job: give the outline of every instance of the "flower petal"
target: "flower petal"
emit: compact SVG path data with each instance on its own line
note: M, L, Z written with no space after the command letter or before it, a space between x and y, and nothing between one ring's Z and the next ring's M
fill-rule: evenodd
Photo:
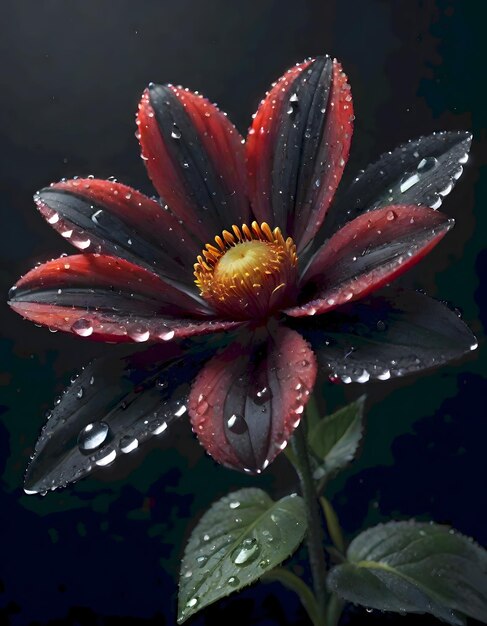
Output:
M159 341L227 329L237 326L238 322L193 318L202 314L197 305L190 297L146 270L121 259L106 256L89 254L60 258L44 264L32 270L20 280L10 294L10 305L16 312L33 321L53 328L102 341L121 342ZM188 316L193 319L181 319L181 315Z
M286 311L287 315L296 316L312 315L333 309L349 301L359 299L396 278L423 258L443 237L455 221L427 207L411 206L388 206L364 214L349 222L318 250L302 278L306 300L303 304Z
M298 424L316 377L316 362L312 350L299 334L285 327L261 335L248 336L241 342L235 342L208 362L198 376L191 390L188 407L193 428L206 451L219 462L235 469L256 472L263 470L285 446L294 429Z
M241 136L223 113L206 99L188 90L170 85L166 86L151 84L142 97L137 118L138 130L142 153L149 175L158 192L169 205L174 214L180 219L200 243L200 249L207 242L212 241L215 235L234 224L239 225L249 220L249 206L245 191L244 149Z
M332 208L326 227L332 232L345 222L364 212L392 204L421 204L437 209L441 206L443 198L450 193L463 171L463 164L467 163L472 137L470 133L462 131L440 132L414 140L400 146L393 151L385 153L374 163L370 165L360 174Z
M250 129L246 145L249 177L249 189L253 210L258 220L267 222L272 226L279 226L287 236L292 236L300 252L305 247L320 228L341 177L349 151L352 132L353 110L350 88L339 63L327 57L320 57L293 67L277 81L260 105Z
M35 200L38 208L47 221L68 241L82 250L117 256L151 270L165 277L194 285L192 266L201 249L175 217L158 203L130 187L109 180L87 179L73 179L54 184L36 193Z
M344 382L366 382L370 379L387 379L435 367L462 356L477 347L476 339L464 322L445 305L417 292L389 289L379 296L373 296L366 300L348 304L319 318L303 318L293 325L311 343L318 359L319 366L330 371L333 378L337 378Z
M27 493L43 492L76 481L99 468L109 465L132 452L147 440L166 432L171 423L186 414L186 400L190 383L202 365L216 349L207 343L185 350L176 344L153 347L143 353L97 359L87 366L57 401L37 442L33 459L26 473L25 488Z

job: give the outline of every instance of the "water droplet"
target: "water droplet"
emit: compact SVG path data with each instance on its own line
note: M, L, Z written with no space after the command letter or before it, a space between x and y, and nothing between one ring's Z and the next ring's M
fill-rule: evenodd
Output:
M134 437L128 436L123 436L120 440L119 444L120 450L124 453L129 453L137 448L139 444L138 439Z
M271 397L271 391L269 387L268 386L264 386L256 392L255 396L254 401L257 405L263 404L269 401Z
M204 555L200 555L196 560L199 566L199 567L203 567L207 562L208 560L208 556Z
M385 321L381 320L380 320L376 322L376 327L378 331L385 331L387 328L387 324Z
M88 320L81 317L72 324L71 329L74 333L82 337L86 337L90 336L93 332L93 327L92 323Z
M397 214L393 211L392 210L387 212L386 217L388 221L392 221L397 218Z
M240 502L238 501L231 501L229 505L230 509L235 509L239 507L240 506Z
M236 565L241 566L245 566L251 563L259 556L260 552L260 546L255 538L246 538L241 544L232 554L232 562Z
M419 182L420 178L417 174L407 174L401 179L400 184L400 193L404 193L412 187L418 182Z
M97 449L105 443L109 435L110 431L109 425L102 421L89 424L82 429L79 434L77 443L79 448L82 453L90 453Z
M159 337L164 341L168 341L174 338L175 334L175 331L173 330L168 330L159 334Z
M150 336L150 332L145 327L141 326L135 326L128 329L127 334L133 341L138 342L144 342L148 340Z
M191 578L192 576L192 571L189 570L185 572L184 577L187 578Z
M181 138L182 134L180 130L176 124L173 124L171 135L172 138L177 140Z
M153 435L158 435L163 433L167 428L168 427L166 422L159 419L155 419L149 424L149 428Z
M186 607L189 608L194 608L198 603L198 599L199 598L193 597L186 603Z
M240 581L237 577L233 576L232 576L227 580L227 584L233 587L237 587L240 583Z
M60 218L58 213L56 212L54 212L47 220L49 224L56 224L59 220Z
M270 559L266 558L267 559L262 559L259 563L259 567L262 569L266 569L270 564Z
M106 466L112 463L115 459L117 454L114 448L108 447L100 451L99 451L95 457L95 464L102 467Z
M436 166L438 162L436 158L434 157L426 157L428 158L423 158L419 163L417 167L417 171L423 173L424 173L431 170L436 167Z
M181 417L185 413L187 409L185 405L183 404L181 407L174 412L175 417Z
M203 541L207 542L208 541L210 540L210 536L208 534L204 534L203 537Z
M232 414L227 421L227 425L230 431L236 434L241 434L245 433L248 429L247 423L245 419L242 415L238 414Z

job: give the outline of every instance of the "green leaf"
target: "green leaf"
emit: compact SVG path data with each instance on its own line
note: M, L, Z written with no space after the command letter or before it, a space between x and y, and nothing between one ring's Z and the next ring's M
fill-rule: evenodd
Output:
M464 614L487 623L487 552L470 539L445 526L410 522L392 522L366 530L353 540L347 551L348 562L332 569L328 578L328 584L331 591L348 601L387 611L421 613L430 613L451 624L460 625L465 623Z
M309 445L318 462L314 474L314 479L320 479L331 474L344 467L353 460L363 434L363 414L365 395L343 408L330 415L324 417L308 434Z
M250 488L232 493L217 501L203 516L193 531L185 551L180 576L178 623L182 622L202 608L253 582L286 559L302 542L306 529L306 517L303 499L295 494L275 502L262 490Z

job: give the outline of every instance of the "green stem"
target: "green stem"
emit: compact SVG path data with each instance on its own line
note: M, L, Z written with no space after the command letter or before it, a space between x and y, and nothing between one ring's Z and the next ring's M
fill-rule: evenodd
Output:
M332 594L329 601L327 609L327 626L337 626L339 622L341 614L343 610L345 603L344 601L334 594Z
M303 422L296 430L292 440L292 447L298 461L297 469L300 480L302 494L306 505L308 529L307 536L308 550L314 590L320 621L317 626L325 625L326 589L326 566L324 544L324 535L314 481L312 475L306 433Z
M282 567L276 567L261 578L265 581L278 581L289 589L293 590L299 597L301 602L313 624L318 626L322 623L322 619L319 613L315 597L310 589L300 578L290 571Z

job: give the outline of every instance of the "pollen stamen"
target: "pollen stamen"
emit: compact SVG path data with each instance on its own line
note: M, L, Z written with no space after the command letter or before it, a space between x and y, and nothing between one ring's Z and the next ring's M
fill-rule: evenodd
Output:
M232 232L224 230L221 235L215 237L216 246L208 242L194 266L195 281L203 297L212 304L218 311L235 318L246 319L258 319L269 316L280 308L290 305L294 301L296 289L297 259L296 248L291 238L284 239L279 227L272 230L266 222L260 225L255 221L249 226L245 223L240 227L232 225Z

